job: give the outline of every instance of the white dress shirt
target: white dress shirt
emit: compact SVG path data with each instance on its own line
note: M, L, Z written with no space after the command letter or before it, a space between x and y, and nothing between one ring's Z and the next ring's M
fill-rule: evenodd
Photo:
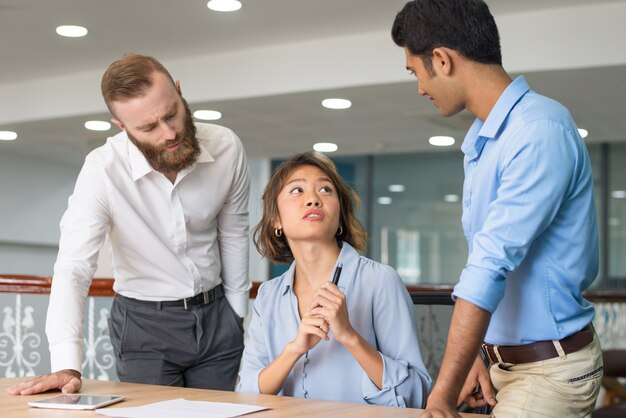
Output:
M96 268L98 254L107 233L110 238L113 257L114 291L127 297L151 301L175 300L196 295L222 283L229 303L242 318L247 314L249 283L248 273L248 213L249 175L245 153L239 138L229 129L213 124L196 124L201 152L195 164L179 172L174 185L161 173L153 169L136 146L130 142L125 132L117 134L87 156L61 222L61 234L58 257L55 265L46 326L50 347L52 372L63 369L82 370L83 328L85 305L90 284Z

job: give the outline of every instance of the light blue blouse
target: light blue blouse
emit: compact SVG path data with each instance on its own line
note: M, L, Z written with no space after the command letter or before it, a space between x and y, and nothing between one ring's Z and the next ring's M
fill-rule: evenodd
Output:
M354 248L344 242L337 262L344 264L338 288L345 293L351 326L382 355L384 366L382 391L377 388L347 349L333 339L331 330L328 341L323 340L298 360L284 383L279 395L326 400L420 408L424 405L431 386L431 379L426 370L421 356L412 302L404 284L394 269L360 256ZM237 391L259 393L258 382L259 373L282 352L286 344L295 338L300 325L297 299L292 288L295 263L282 275L261 285L253 309L253 316L248 330L249 338L246 343Z

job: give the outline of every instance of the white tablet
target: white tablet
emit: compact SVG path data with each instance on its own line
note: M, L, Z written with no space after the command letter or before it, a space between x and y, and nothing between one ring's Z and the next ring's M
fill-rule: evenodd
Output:
M124 400L125 396L107 395L96 395L74 394L64 394L29 402L28 405L32 407L42 408L65 409L90 410L100 408L110 404Z

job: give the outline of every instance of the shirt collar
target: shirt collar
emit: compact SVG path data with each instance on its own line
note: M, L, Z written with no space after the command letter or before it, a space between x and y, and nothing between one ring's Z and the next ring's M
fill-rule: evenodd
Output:
M334 267L333 272L338 264L342 263L342 272L338 287L341 289L345 289L352 273L356 271L356 266L358 263L359 253L349 244L343 241L341 243L341 250ZM293 285L296 262L294 260L287 271L283 275L284 279L282 285L281 295L286 295Z
M129 153L129 158L132 174L133 181L137 181L137 180L153 171L155 171L146 159L142 152L138 149L134 143L128 139ZM181 174L185 174L190 171L199 163L206 163L215 161L214 159L206 147L204 141L199 141L200 153L195 163L189 167L181 171Z
M509 114L520 99L529 91L529 87L524 76L519 76L512 82L507 87L497 101L484 122L477 118L469 130L462 145L462 151L470 160L478 157L482 151L487 139L497 139L497 135Z

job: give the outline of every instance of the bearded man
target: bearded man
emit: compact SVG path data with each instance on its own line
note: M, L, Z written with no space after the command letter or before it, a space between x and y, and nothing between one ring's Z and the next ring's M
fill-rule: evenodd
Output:
M249 176L245 154L241 142L231 130L217 125L193 123L188 105L182 96L180 85L158 61L151 57L133 54L125 56L111 64L102 77L102 94L115 123L122 131L87 156L62 221L58 258L55 265L46 328L50 347L52 372L9 389L10 394L31 394L53 389L71 393L80 391L85 303L100 249L107 233L111 243L116 295L112 305L109 326L119 380L130 382L227 390L233 390L243 347L243 318L247 314L249 282L248 274L248 212Z

